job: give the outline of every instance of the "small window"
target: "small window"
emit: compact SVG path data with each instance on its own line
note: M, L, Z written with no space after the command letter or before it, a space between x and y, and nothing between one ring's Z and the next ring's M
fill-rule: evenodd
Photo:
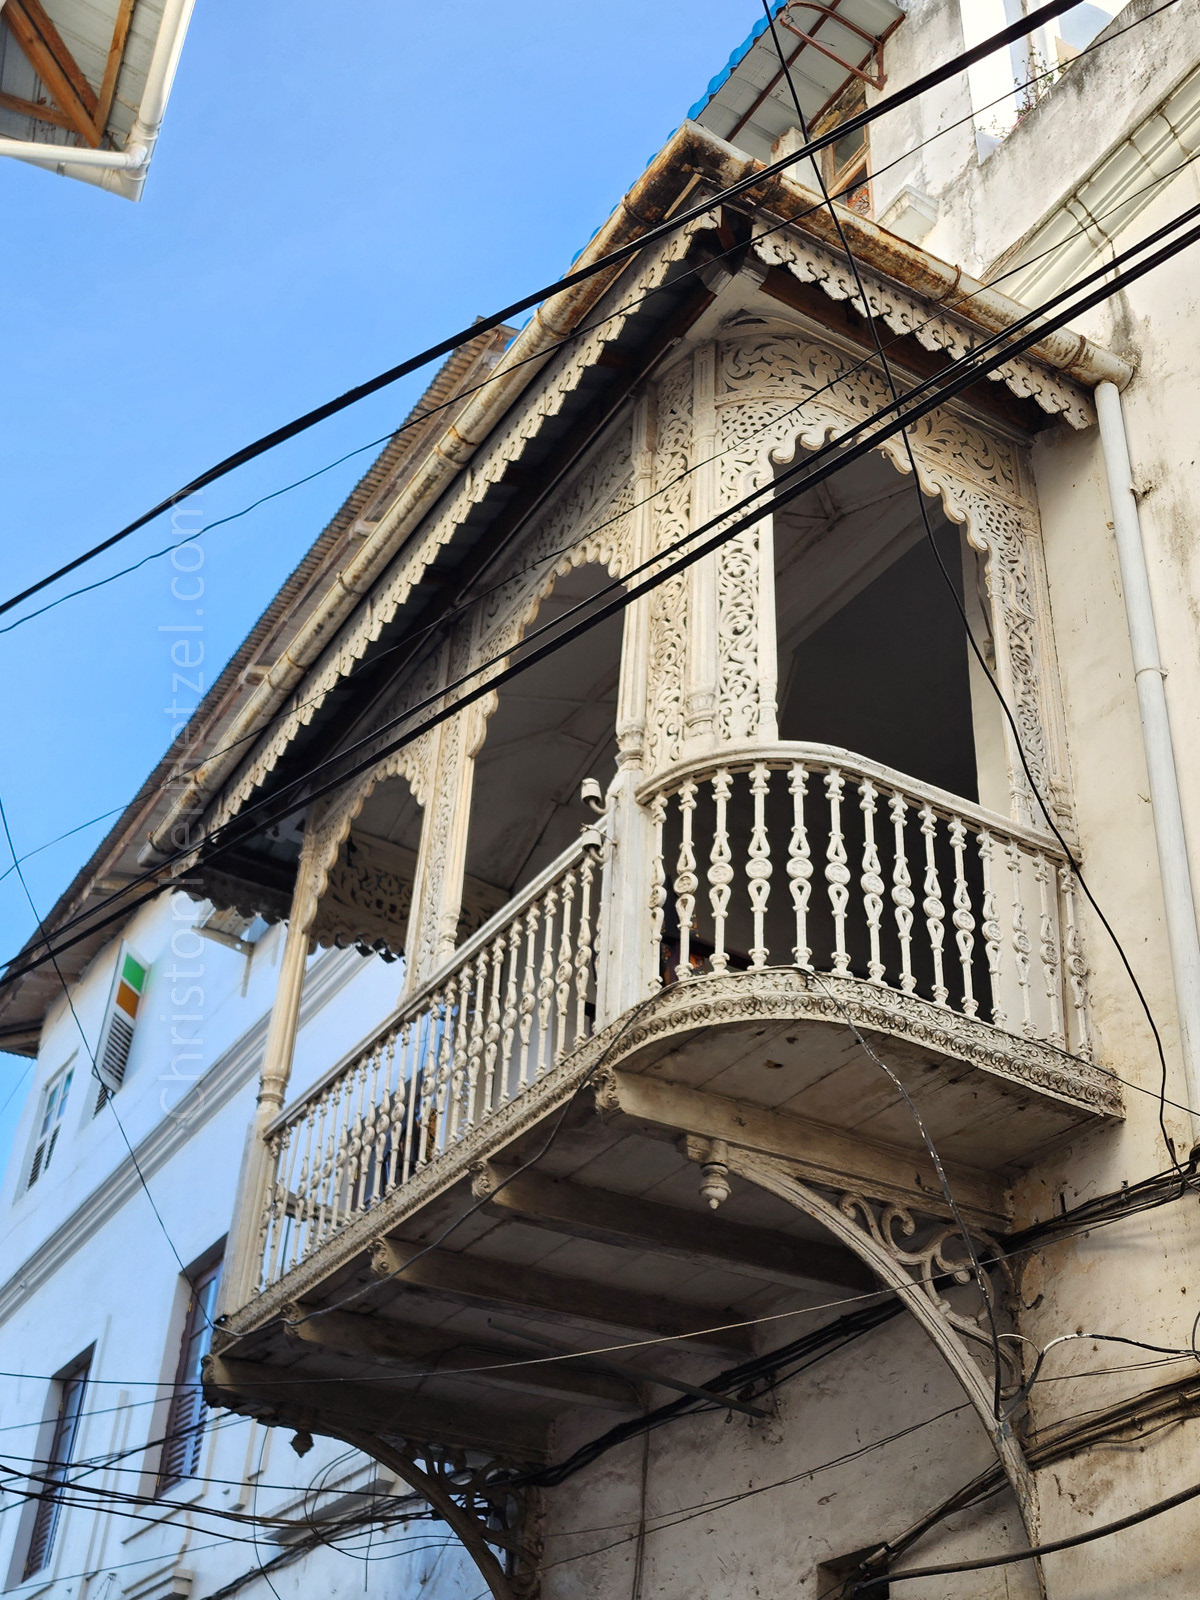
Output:
M194 1476L198 1470L207 1408L201 1385L202 1363L210 1348L214 1315L221 1265L219 1260L195 1275L189 1298L174 1389L168 1417L156 1491L159 1495L179 1482Z
M43 1088L40 1112L26 1187L31 1188L50 1167L62 1127L64 1113L73 1077L73 1064L69 1063Z
M96 1073L100 1081L93 1113L98 1113L123 1082L149 968L122 943L119 954L114 981L95 1057Z
M861 215L871 216L873 206L870 181L868 129L860 128L841 136L822 152L825 182L829 193L843 205ZM865 98L860 91L856 91L837 107L833 117L835 123L848 120L865 109Z
M89 1353L79 1358L55 1380L57 1390L57 1410L45 1474L44 1497L39 1500L33 1522L23 1570L23 1580L44 1570L51 1558L68 1472L74 1457L91 1357Z

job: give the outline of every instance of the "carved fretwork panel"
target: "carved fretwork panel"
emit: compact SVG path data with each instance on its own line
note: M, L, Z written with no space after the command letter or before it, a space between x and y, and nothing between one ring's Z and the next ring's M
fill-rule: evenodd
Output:
M1069 788L1048 589L1036 506L1018 449L1005 439L989 436L949 411L935 410L907 430L923 492L940 497L948 518L963 525L969 543L984 555L998 681L1020 729L1022 747L1036 786L1052 807L1060 826L1071 827ZM798 450L813 451L854 423L865 421L889 399L883 380L867 370L855 371L850 357L799 338L771 334L726 341L720 348L717 398L723 437L733 445L723 472L749 485L766 483L776 467L791 464ZM1025 778L1018 751L1009 738L1009 771L1013 815L1018 821L1043 821ZM901 473L910 470L905 444L897 436L879 447Z
M647 765L651 771L677 760L682 743L684 675L688 622L686 577L679 574L652 591L649 624L647 733ZM667 548L690 531L694 483L691 475L693 375L692 361L683 358L659 383L656 398L656 438L651 543L654 554Z
M630 513L633 499L632 430L628 418L588 459L584 468L564 486L540 520L532 537L522 541L511 557L504 577L486 600L478 654L481 661L507 652L519 642L557 579L576 567L596 562L618 578L632 565Z
M357 946L395 955L402 954L411 906L417 856L415 850L351 831L332 867L310 931L316 943L341 947Z

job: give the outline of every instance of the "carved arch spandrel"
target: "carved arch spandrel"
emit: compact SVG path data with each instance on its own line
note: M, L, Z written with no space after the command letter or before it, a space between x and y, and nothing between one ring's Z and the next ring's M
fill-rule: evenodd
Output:
M937 1288L937 1275L963 1276L943 1254L944 1244L957 1230L945 1230L920 1252L909 1253L896 1244L892 1230L897 1221L906 1232L913 1220L895 1207L883 1207L882 1226L872 1203L858 1194L845 1195L838 1205L793 1175L782 1162L726 1144L720 1154L726 1169L771 1193L819 1223L866 1263L883 1284L892 1289L928 1336L956 1378L991 1439L998 1458L1016 1498L1026 1536L1033 1547L1039 1543L1040 1525L1035 1480L1009 1422L996 1419L993 1389L973 1359L964 1340L966 1319L954 1315ZM1040 1596L1046 1593L1040 1562L1035 1562Z
M1073 830L1063 726L1046 574L1037 509L1018 448L1008 440L989 435L949 410L939 409L914 422L908 431L922 491L940 499L948 519L963 526L969 544L984 556L999 685L1021 731L1022 747L1038 788L1069 837ZM799 450L814 451L853 424L866 422L890 397L882 378L826 346L775 334L722 342L718 372L723 497L767 486L777 467L792 464ZM1036 825L1043 820L1023 773L1019 754L1005 725L1013 818ZM911 471L903 440L896 436L878 447L901 474Z

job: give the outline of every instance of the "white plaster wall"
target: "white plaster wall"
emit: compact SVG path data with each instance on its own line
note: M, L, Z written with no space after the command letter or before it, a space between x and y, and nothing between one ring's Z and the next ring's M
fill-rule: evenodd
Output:
M130 1181L127 1151L111 1111L90 1116L96 1087L81 1049L62 1134L50 1168L31 1190L25 1190L26 1156L42 1085L79 1043L75 1020L64 1003L48 1017L34 1085L0 1201L0 1458L12 1466L46 1448L45 1417L52 1375L95 1343L76 1460L132 1451L89 1481L107 1489L152 1494L158 1454L135 1447L164 1433L168 1401L153 1385L174 1380L187 1295L174 1250L188 1267L221 1240L229 1226L247 1126L252 1116L263 1032L282 945L282 929L266 933L251 959L192 933L197 907L179 895L141 909L125 935L152 967L124 1085L113 1102L143 1167L163 1228L140 1185ZM203 1523L201 1507L303 1517L303 1491L316 1484L338 1492L365 1486L378 1471L356 1453L322 1439L302 1461L288 1446L288 1435L220 1412L210 1416L198 1478L174 1487L166 1497L183 1508L165 1513L134 1506L128 1515L67 1508L61 1515L50 1567L16 1591L57 1596L135 1594L177 1568L193 1573L192 1600L257 1570L258 1557L243 1528ZM357 1555L322 1549L271 1576L281 1600L300 1595L471 1596L478 1577L442 1524L422 1522L376 1534L369 1564ZM394 1005L402 968L347 952L318 952L311 960L306 995L324 1000L301 1027L294 1090L331 1064ZM111 983L116 945L99 955L72 995L80 1021L93 1045ZM11 1572L25 1521L22 1503L10 1497L0 1519L0 1584ZM271 1590L257 1575L243 1592L267 1600ZM269 1536L258 1539L263 1562L281 1549ZM194 1059L177 1060L185 1033Z

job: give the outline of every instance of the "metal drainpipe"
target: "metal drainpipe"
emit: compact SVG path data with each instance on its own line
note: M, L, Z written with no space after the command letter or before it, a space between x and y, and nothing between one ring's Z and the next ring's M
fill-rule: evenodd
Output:
M1094 390L1130 637L1161 878L1166 927L1179 1021L1183 1060L1194 1143L1200 1140L1200 946L1181 801L1154 616L1137 498L1134 486L1120 392L1113 382L1103 381Z

